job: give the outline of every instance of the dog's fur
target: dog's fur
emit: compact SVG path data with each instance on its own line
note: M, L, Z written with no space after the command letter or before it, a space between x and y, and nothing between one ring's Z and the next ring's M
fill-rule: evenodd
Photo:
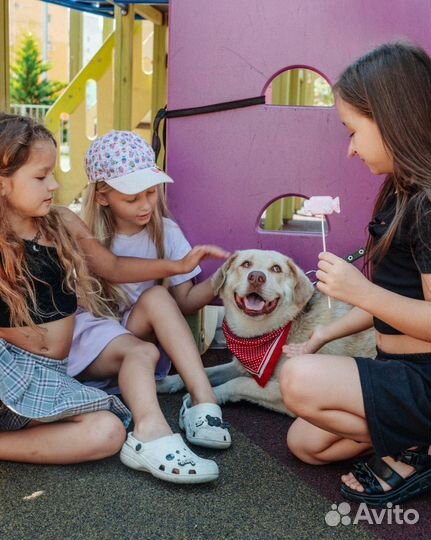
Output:
M301 343L308 339L317 325L326 325L349 311L351 306L333 299L331 309L328 308L327 297L318 292L304 273L290 258L275 251L265 251L252 249L237 252L226 261L213 278L214 287L224 304L226 321L233 333L240 337L248 338L265 335L293 321L287 343ZM234 356L232 362L206 369L208 376L220 404L230 401L246 400L276 411L291 414L282 402L278 381L280 370L287 358L283 355L266 387L260 387ZM318 353L350 356L373 356L375 349L375 340L373 330L369 330L331 342L322 348ZM173 375L158 383L158 392L175 392L181 390L184 386L179 375Z

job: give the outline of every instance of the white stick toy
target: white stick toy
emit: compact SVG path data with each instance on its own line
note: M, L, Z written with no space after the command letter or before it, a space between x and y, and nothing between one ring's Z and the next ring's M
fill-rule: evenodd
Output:
M324 215L332 214L333 212L340 213L340 204L339 197L333 198L329 196L313 196L309 199L304 201L303 208L304 212L308 215L313 215L321 218L321 231L322 235L323 251L326 252L326 243L324 226L325 222ZM331 309L331 301L328 295L328 308Z

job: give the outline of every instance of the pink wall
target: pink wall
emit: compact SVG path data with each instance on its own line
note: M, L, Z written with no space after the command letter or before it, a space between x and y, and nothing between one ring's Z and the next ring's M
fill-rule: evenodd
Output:
M257 232L257 220L269 202L283 195L340 195L342 214L329 217L328 250L343 256L363 246L374 197L383 178L372 176L359 160L348 161L346 157L348 137L333 108L285 107L261 105L250 108L168 120L168 172L176 181L168 190L170 207L191 243L216 243L230 250L249 248L277 249L291 256L305 269L315 268L317 255L322 248L321 237ZM431 50L431 2L425 0L267 0L170 0L170 33L168 109L191 107L262 95L269 80L279 71L300 64L321 72L333 82L343 68L360 55L382 42L405 37ZM206 274L216 267L216 263L204 263Z

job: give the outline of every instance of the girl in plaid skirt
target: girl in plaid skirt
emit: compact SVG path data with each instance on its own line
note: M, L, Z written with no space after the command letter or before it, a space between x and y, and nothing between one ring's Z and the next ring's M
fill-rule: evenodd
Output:
M66 374L67 358L72 338L77 303L98 316L115 319L117 315L112 302L102 296L99 285L88 270L112 282L133 282L190 272L206 256L225 258L226 253L214 246L198 246L180 261L143 260L127 257L117 257L95 239L81 220L67 208L52 208L53 197L58 185L53 176L56 159L56 141L47 129L28 118L0 113L0 435L0 460L34 463L59 464L73 463L103 458L117 453L124 443L125 431L132 415L119 399L94 388L86 387ZM215 462L198 458L183 445L177 444L178 454L170 461L181 481L209 481L218 475ZM137 366L134 375L137 381L143 376Z

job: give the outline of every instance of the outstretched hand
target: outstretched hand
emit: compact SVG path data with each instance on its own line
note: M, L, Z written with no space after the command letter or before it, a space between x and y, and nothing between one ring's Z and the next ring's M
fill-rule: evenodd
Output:
M290 343L286 345L282 349L284 354L289 357L297 356L307 354L311 354L317 352L326 342L324 335L324 326L320 325L314 329L312 334L308 340L302 343Z
M316 274L318 290L329 296L354 305L360 306L362 298L369 292L370 282L355 266L347 262L341 258L329 252L324 252L319 254L318 270Z
M178 262L181 268L181 273L186 273L190 272L203 260L208 258L223 259L227 259L230 255L230 253L219 247L214 245L200 245L192 248L192 250L182 259Z

